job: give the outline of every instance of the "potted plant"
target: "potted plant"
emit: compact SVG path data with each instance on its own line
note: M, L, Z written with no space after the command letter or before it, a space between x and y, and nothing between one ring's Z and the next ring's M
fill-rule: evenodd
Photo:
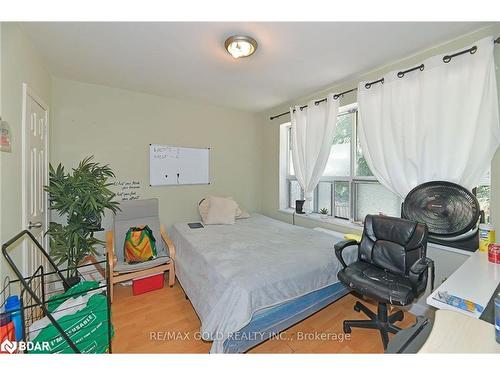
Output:
M50 254L58 266L67 263L67 276L70 286L79 282L77 267L84 258L89 255L96 255L98 247L104 245L104 241L94 237L95 232L102 231L101 222L106 210L111 210L114 214L119 208L119 203L114 200L115 194L108 188L111 184L107 180L115 175L108 165L101 165L93 161L93 155L81 161L72 173L66 173L63 166L59 164L55 170L50 164L49 169L49 185L44 187L49 196L49 209L57 212L61 218L65 218L65 224L50 222L47 233L49 236Z
M329 212L327 208L321 208L319 211L320 214L322 219L327 219L328 215L328 211Z

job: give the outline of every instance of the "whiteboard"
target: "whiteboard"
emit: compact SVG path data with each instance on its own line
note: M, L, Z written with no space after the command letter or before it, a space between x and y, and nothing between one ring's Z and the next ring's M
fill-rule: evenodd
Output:
M175 185L209 184L209 148L195 148L177 147L165 145L150 144L149 158L150 158L150 186Z

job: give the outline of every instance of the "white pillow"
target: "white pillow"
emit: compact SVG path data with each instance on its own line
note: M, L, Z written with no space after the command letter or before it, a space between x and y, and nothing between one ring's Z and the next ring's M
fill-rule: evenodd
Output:
M203 222L205 222L207 218L208 213L209 203L208 198L210 197L205 197L198 203L198 207L199 213L201 217Z
M209 207L206 219L203 223L207 225L222 224L235 224L235 218L238 207L237 203L232 199L216 197L208 197L208 203Z
M244 219L249 218L251 217L250 213L240 206L239 206L237 211L236 218L237 219Z
M209 208L209 200L210 196L205 198L204 198L199 202L198 207L199 213L204 223L206 220ZM241 219L250 218L251 216L248 211L247 211L243 208L241 208L238 204L238 207L236 211L235 219ZM232 197L227 197L227 199L234 200Z

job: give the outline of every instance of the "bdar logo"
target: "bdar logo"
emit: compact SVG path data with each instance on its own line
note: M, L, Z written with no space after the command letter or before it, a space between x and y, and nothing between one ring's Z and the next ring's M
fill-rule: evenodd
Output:
M15 352L17 348L17 342L13 342L8 339L5 339L0 346L0 352L6 353L6 352L11 354Z

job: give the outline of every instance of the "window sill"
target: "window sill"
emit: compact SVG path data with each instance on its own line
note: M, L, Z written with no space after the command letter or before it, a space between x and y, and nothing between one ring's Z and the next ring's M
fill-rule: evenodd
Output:
M346 233L353 230L359 232L363 230L363 226L362 225L351 222L348 220L341 219L329 216L328 218L322 218L320 214L316 213L310 214L296 214L295 217L296 218L334 225L342 228L346 230ZM280 209L279 212L286 214L293 215L295 209Z
M325 219L321 218L320 214L314 213L308 215L306 214L296 214L296 218L333 225L338 227L345 231L343 234L352 233L353 230L357 232L362 232L363 226L359 224L351 222L350 221L331 217ZM428 247L462 255L469 256L474 253L471 252L434 243L428 243ZM278 209L279 212L284 214L293 215L295 209Z

